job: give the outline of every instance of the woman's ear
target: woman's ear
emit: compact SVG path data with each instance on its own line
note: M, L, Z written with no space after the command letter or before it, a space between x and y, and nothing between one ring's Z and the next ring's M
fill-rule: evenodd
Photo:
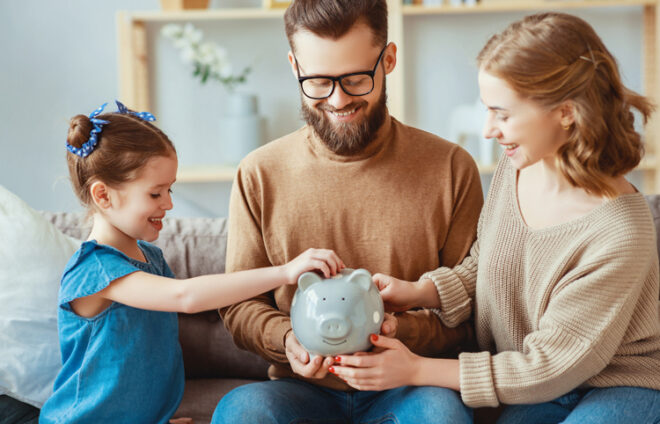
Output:
M562 103L559 108L560 116L560 123L563 128L567 128L575 123L575 105L572 101L568 100Z
M102 210L105 210L111 207L112 205L108 186L104 183L100 181L96 181L91 185L89 189L92 200L97 207Z

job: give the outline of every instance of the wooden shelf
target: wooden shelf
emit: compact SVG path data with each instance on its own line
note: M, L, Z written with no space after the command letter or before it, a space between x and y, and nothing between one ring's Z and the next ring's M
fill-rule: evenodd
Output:
M510 12L540 10L553 9L578 9L608 7L641 6L654 5L658 2L655 0L594 0L578 1L533 0L529 1L508 1L481 3L471 6L463 6L441 5L436 6L414 5L406 5L402 6L402 15L426 15L449 14L482 13L499 12Z
M402 62L405 57L404 46L406 17L412 16L512 12L528 12L555 9L565 10L616 7L639 7L643 10L642 27L643 45L635 48L641 48L643 60L641 66L644 84L644 92L655 104L660 104L660 0L531 0L489 1L472 6L449 6L402 5L402 0L387 0L389 12L389 25L390 39L397 44L399 57ZM150 23L282 19L285 9L247 8L190 10L178 11L121 11L117 13L118 52L120 69L119 94L128 106L141 110L150 110L150 72L148 64L149 52L146 27ZM636 169L644 174L643 190L647 193L660 193L660 163L656 158L660 153L660 111L653 115L646 127L644 136L649 156ZM231 166L193 166L180 168L177 181L184 183L233 181L236 169ZM388 77L388 105L390 113L405 122L406 77L403 66L398 66ZM482 174L492 174L494 166L482 165L479 169Z
M232 182L238 168L234 166L214 165L201 165L197 166L194 165L190 166L182 166L177 173L177 183L222 182ZM642 161L635 171L652 171L656 169L657 163L654 157L646 157ZM496 170L496 164L478 164L479 173L483 175L490 175Z
M205 21L248 19L281 19L284 14L284 9L265 9L255 8L214 9L187 10L179 11L161 11L157 10L151 11L125 12L125 16L135 21L150 22Z
M236 166L224 165L190 165L188 166L181 166L177 173L177 183L189 183L212 182L229 182L233 181L237 168Z

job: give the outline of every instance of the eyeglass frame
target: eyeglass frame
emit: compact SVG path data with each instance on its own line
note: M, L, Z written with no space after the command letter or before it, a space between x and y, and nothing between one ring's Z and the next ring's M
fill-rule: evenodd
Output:
M297 76L301 91L305 96L313 100L320 100L328 98L333 94L338 83L343 92L349 96L358 97L367 95L371 93L375 87L375 82L374 77L385 51L390 43L387 43L380 52L378 59L372 71L363 71L344 74L337 76L313 75L315 76L300 76L300 69L298 61L294 53L293 55L296 65ZM361 94L357 94L357 95L349 93L342 84L342 79L348 77L357 75L365 75L370 76L372 83L372 87L368 92ZM308 95L303 88L304 81L311 79L327 79L332 81L333 83L332 89L328 95L323 97L313 97Z

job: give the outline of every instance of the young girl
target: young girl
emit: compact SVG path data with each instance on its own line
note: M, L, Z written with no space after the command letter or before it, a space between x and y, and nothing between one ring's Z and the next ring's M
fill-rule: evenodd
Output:
M172 208L171 188L176 179L177 159L174 147L166 135L149 122L155 120L152 114L131 112L118 102L119 112L101 114L105 104L88 116L78 115L72 119L66 144L68 164L74 191L93 216L93 226L89 237L69 261L61 281L58 322L63 366L54 384L54 393L41 410L40 423L166 423L174 414L182 397L184 386L183 361L178 339L177 312L193 313L225 306L286 284L294 284L301 272L318 269L327 277L335 274L345 266L333 251L309 249L285 265L229 274L201 276L182 281L176 280L158 248L148 243L157 238L167 211Z
M468 258L452 269L443 267L425 274L414 284L381 275L375 276L385 301L397 309L417 306L435 308L447 326L455 326L475 314L476 335L481 352L462 352L458 360L421 358L394 339L376 336L375 345L388 350L369 356L340 356L332 371L358 390L380 390L403 385L435 385L459 391L463 402L469 407L505 405L499 423L660 423L660 340L658 260L654 224L644 197L623 177L639 163L644 149L639 134L634 130L632 108L638 109L645 121L652 109L647 100L623 87L615 60L590 25L576 17L559 13L544 13L524 18L490 39L478 56L480 94L489 112L483 135L503 145L505 155L498 165L478 227L478 237ZM469 422L471 414L454 392L446 392L456 412L453 422Z

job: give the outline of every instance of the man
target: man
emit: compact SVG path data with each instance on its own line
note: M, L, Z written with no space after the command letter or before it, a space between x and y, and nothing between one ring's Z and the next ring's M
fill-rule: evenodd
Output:
M334 249L347 266L414 280L439 265L453 266L463 259L475 238L477 221L483 200L476 164L463 149L431 134L401 124L387 113L385 77L396 65L396 45L387 42L387 9L385 0L295 0L285 13L285 26L291 49L288 57L301 89L302 113L307 125L295 132L265 145L242 160L232 189L227 260L227 272L281 264L310 246ZM214 423L365 422L385 422L389 419L404 423L453 418L446 415L438 393L447 389L424 387L407 387L379 392L356 392L328 371L334 358L310 357L291 331L289 312L296 286L285 286L271 293L231 306L220 312L237 345L261 355L272 364L268 372L273 381L242 386L227 394L216 408ZM383 323L382 333L398 338L417 354L434 355L453 350L465 336L466 328L446 329L430 310L418 310L395 314Z

